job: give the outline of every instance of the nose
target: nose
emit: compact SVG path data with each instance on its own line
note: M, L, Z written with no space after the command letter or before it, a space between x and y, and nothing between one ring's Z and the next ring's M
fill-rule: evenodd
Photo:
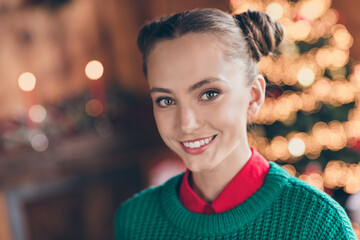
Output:
M196 112L197 111L187 106L182 106L184 107L179 107L178 123L182 132L186 134L190 134L194 132L196 129L200 128L201 124L200 114Z

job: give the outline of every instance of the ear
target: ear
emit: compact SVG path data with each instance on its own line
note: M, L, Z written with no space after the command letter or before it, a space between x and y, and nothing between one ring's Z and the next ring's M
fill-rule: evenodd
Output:
M247 113L249 117L251 117L255 116L258 112L265 99L265 95L266 83L264 78L262 75L258 74L255 78L252 84L251 89L250 96L250 100Z

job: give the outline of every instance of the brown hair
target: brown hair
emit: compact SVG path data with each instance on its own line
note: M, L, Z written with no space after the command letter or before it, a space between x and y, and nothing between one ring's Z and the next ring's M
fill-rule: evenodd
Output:
M206 33L214 35L222 44L225 56L230 60L235 59L240 60L246 67L248 76L252 82L258 72L257 63L262 56L272 55L274 56L279 53L279 46L283 38L283 29L281 25L273 20L266 14L259 12L250 10L233 16L220 10L214 9L194 9L196 10L182 12L169 16L162 17L143 26L139 33L137 43L140 50L143 56L143 72L147 78L147 61L148 57L155 45L161 41L175 39L180 37L188 33Z

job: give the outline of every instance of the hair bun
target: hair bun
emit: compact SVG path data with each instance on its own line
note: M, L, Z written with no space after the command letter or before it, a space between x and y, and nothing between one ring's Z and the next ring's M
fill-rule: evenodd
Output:
M239 26L244 34L247 41L249 45L251 54L254 60L260 61L261 57L269 55L275 56L279 54L279 46L283 39L284 32L283 28L281 24L275 21L267 14L249 9L248 11L240 14L234 15L234 17L237 21Z

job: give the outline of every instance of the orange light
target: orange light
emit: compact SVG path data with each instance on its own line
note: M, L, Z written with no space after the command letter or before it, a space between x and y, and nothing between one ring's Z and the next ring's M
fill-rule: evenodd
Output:
M22 89L24 91L32 91L35 87L36 83L36 79L34 75L35 74L33 74L29 72L25 72L20 75L18 80L18 84L21 90Z
M300 9L300 15L306 19L310 20L314 20L318 18L323 14L326 9L325 10L325 5L324 0L315 0L311 1L304 1L301 6Z
M309 35L311 31L311 27L309 23L303 20L299 20L301 21L298 21L294 24L291 27L291 31L289 31L289 33L293 39L298 40L302 40L306 39L308 35Z
M281 166L290 173L288 174L294 175L292 176L296 176L296 170L294 166L290 164L286 164L286 165Z
M100 78L103 74L104 70L104 68L100 61L94 60L92 60L87 64L85 68L85 72L87 77L92 80L96 80Z
M333 27L333 39L336 47L340 48L341 49L348 49L352 46L353 42L353 39L349 32L347 30L345 26L339 24Z
M266 13L272 17L276 20L279 20L283 15L283 8L279 3L273 2L274 3L270 3L266 8Z
M103 111L103 107L102 103L98 100L96 99L92 99L91 101L90 99L86 105L86 111L89 116L95 117L99 116L102 112Z

